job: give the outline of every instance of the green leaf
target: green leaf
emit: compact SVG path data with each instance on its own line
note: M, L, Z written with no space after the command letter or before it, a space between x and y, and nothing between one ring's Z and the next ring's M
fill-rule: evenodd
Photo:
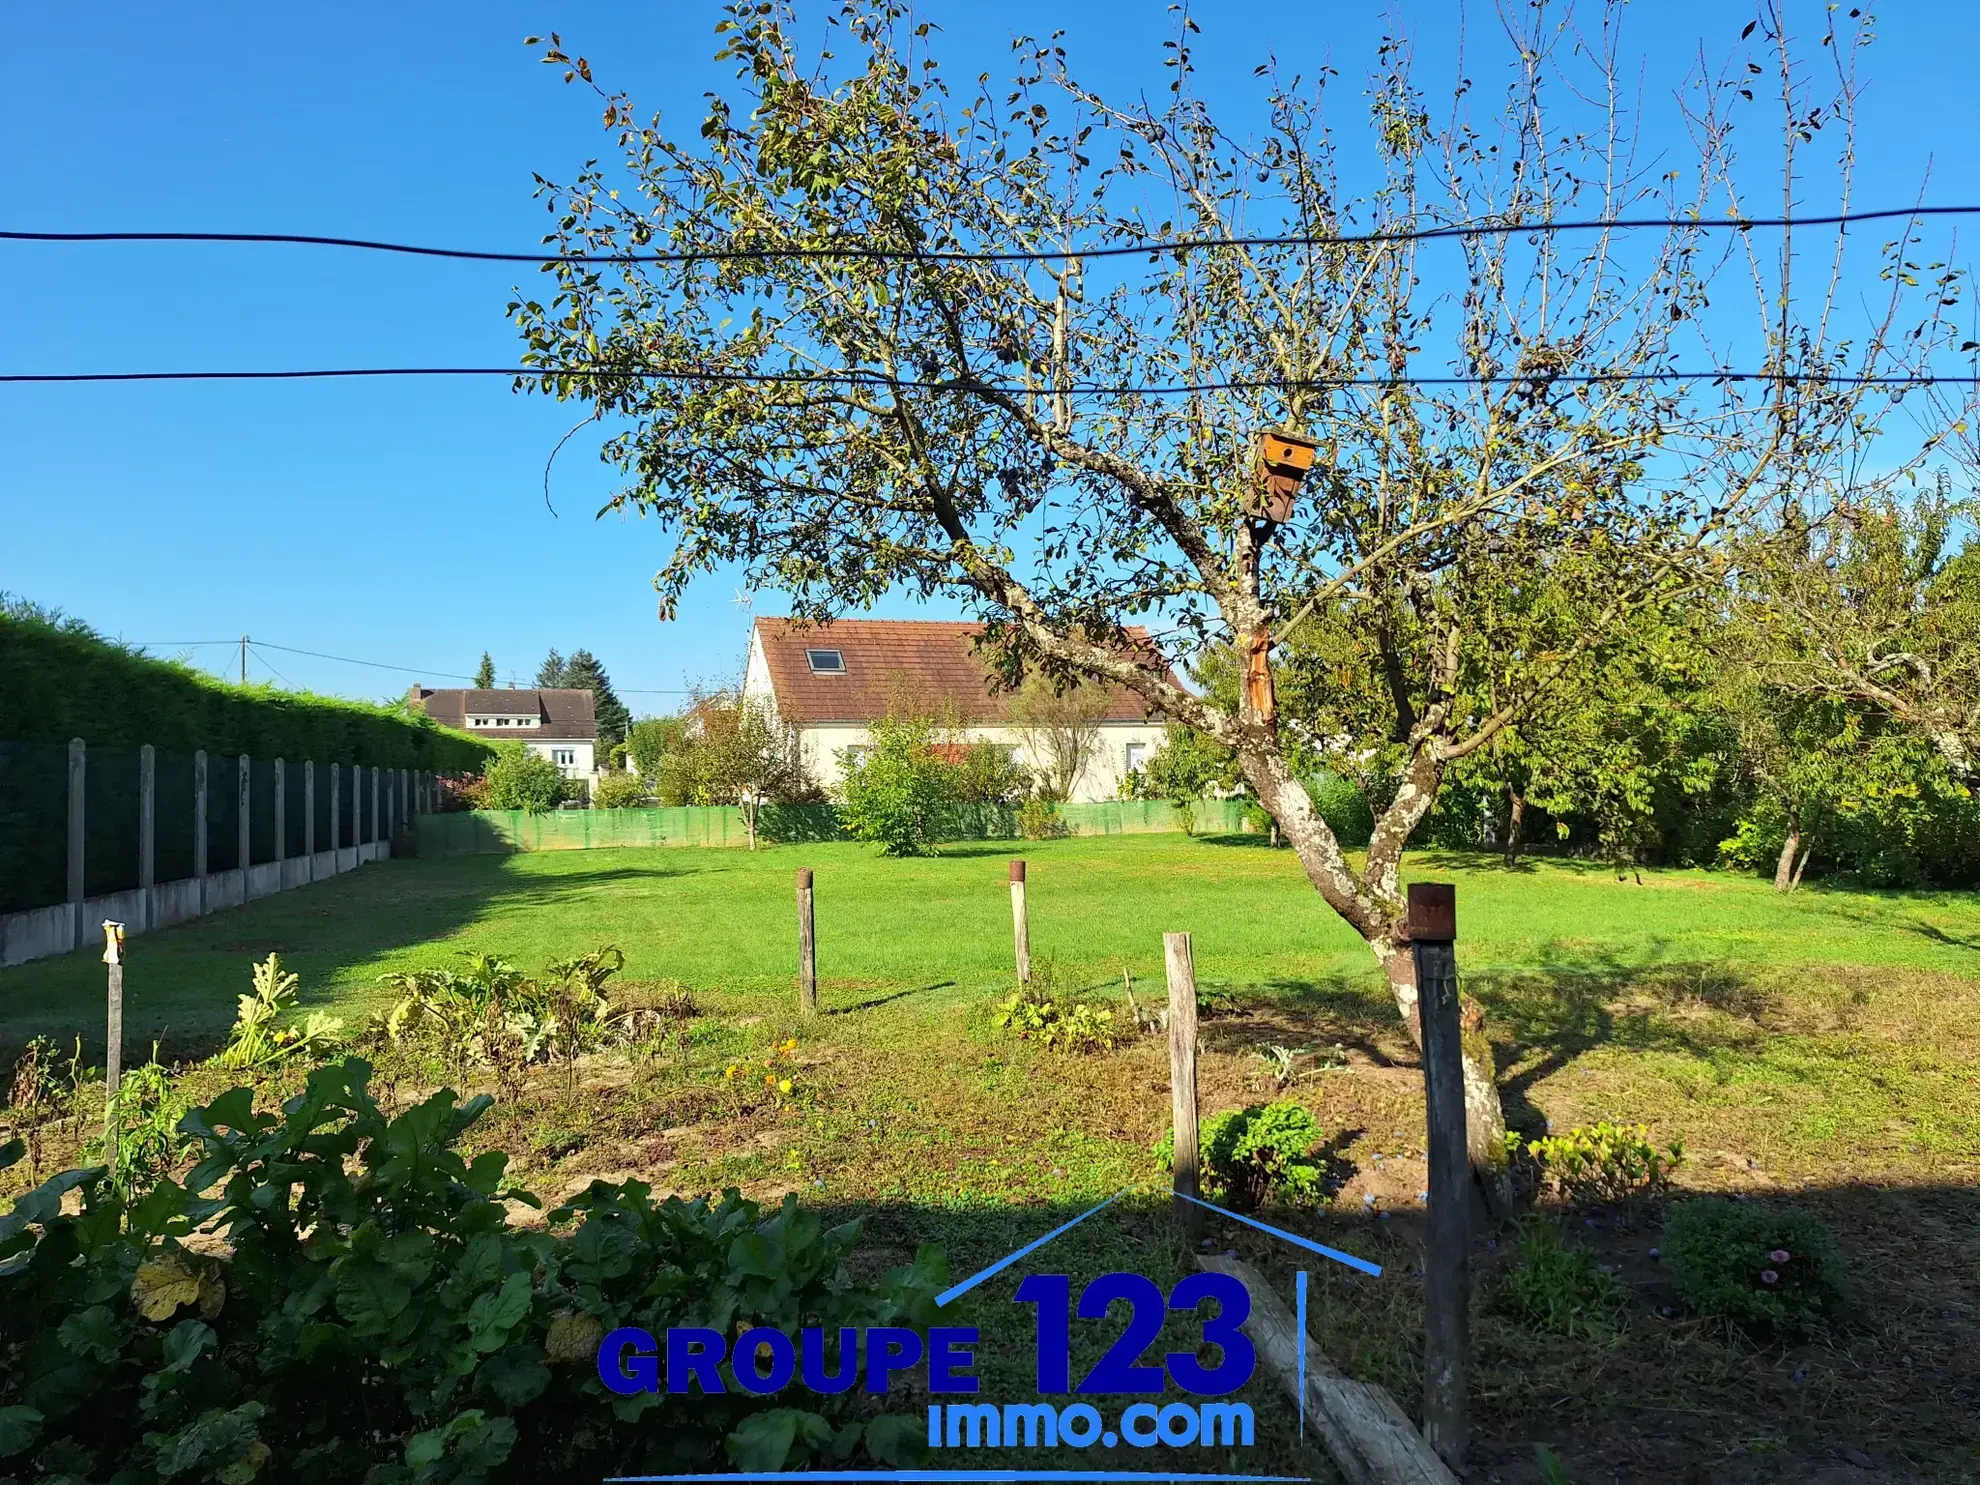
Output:
M122 1341L115 1318L106 1306L96 1305L65 1318L57 1328L57 1336L64 1348L72 1353L108 1364L114 1363L120 1354Z
M497 1350L505 1343L508 1333L528 1314L531 1298L531 1286L527 1274L510 1274L499 1291L480 1295L468 1309L466 1320L475 1349L485 1352Z
M216 1333L200 1320L188 1319L174 1326L165 1338L163 1349L165 1364L164 1370L169 1373L183 1372L203 1355L217 1346Z
M543 1362L519 1345L510 1345L498 1352L479 1368L477 1375L505 1405L515 1409L533 1401L545 1390L550 1380L550 1371Z
M0 1407L0 1459L24 1452L36 1442L44 1419L42 1414L34 1408L23 1406Z
M740 1472L767 1472L784 1469L797 1433L798 1415L796 1409L778 1408L751 1415L727 1437L725 1446L729 1459Z

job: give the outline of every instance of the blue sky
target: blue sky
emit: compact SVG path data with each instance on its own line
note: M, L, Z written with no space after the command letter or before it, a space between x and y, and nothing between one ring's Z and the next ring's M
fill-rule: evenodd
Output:
M250 675L344 695L378 696L471 670L483 649L525 684L547 648L589 647L603 659L636 712L668 710L676 687L734 675L748 623L730 579L710 578L670 625L656 621L650 580L665 547L653 525L592 516L613 485L591 442L572 440L542 492L548 450L580 413L487 381L0 387L0 587L62 608L117 636L173 652L190 642L256 638ZM695 0L621 5L478 2L470 5L39 5L12 11L0 89L0 225L17 229L297 231L528 251L544 229L531 172L560 177L609 148L592 103L521 46L524 35L556 29L602 73L686 132L725 70L711 61L718 7ZM518 346L503 313L515 269L278 247L0 245L0 293L8 314L0 370L25 371L513 362ZM1862 206L1909 203L1929 168L1928 200L1980 201L1980 108L1970 69L1980 50L1980 7L1969 0L1901 0L1884 5L1864 126ZM1066 27L1073 59L1104 88L1159 90L1169 18L1158 1L943 3L922 7L947 32L942 51L952 75L1004 69L1010 33ZM1298 65L1329 59L1351 79L1365 67L1391 8L1374 0L1260 3L1199 4L1206 93L1240 113L1267 48ZM1701 36L1716 54L1747 18L1736 5L1636 0L1629 23L1665 78ZM1414 0L1401 9L1432 68L1456 31L1454 2ZM308 658L297 649L407 666L405 673ZM215 645L192 652L200 664L230 669L232 653ZM1472 25L1489 24L1490 5L1472 4Z

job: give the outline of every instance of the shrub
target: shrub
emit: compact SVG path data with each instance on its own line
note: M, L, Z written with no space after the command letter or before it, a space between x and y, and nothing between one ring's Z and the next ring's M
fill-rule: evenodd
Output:
M1325 1199L1326 1158L1316 1150L1323 1133L1321 1124L1305 1106L1288 1100L1215 1114L1200 1126L1201 1162L1213 1199L1224 1200L1243 1212L1255 1210L1269 1199L1291 1205L1317 1205ZM1165 1168L1173 1166L1173 1132L1167 1131L1155 1150Z
M954 769L935 748L932 727L926 721L889 719L874 725L872 749L860 755L849 750L841 755L841 826L853 838L882 845L884 855L900 857L924 855L930 852L949 808L955 801Z
M578 786L566 778L554 763L520 744L511 742L499 745L483 773L482 808L542 812L553 809L564 800L576 797Z
M1565 1244L1556 1221L1532 1214L1521 1221L1513 1236L1513 1264L1503 1271L1490 1292L1494 1309L1535 1330L1599 1341L1614 1334L1628 1292L1618 1279L1600 1270L1587 1250Z
M1374 826L1373 813L1360 789L1350 781L1332 773L1323 773L1304 781L1316 812L1323 818L1343 847L1362 847L1367 845Z
M1040 796L1034 796L1023 800L1016 812L1016 826L1024 839L1033 840L1062 837L1067 834L1067 827L1061 816L1058 803Z
M1049 957L1033 963L1031 980L997 1005L997 1024L1016 1033L1022 1039L1037 1039L1047 1048L1076 1054L1110 1050L1117 1040L1113 1011L1081 1000Z
M368 1092L369 1067L357 1059L320 1067L278 1114L255 1112L248 1089L235 1089L183 1121L203 1155L183 1187L165 1181L135 1206L118 1200L94 1170L53 1177L0 1218L0 1454L24 1477L158 1481L296 1481L311 1485L396 1485L554 1480L715 1467L768 1471L860 1455L896 1463L912 1445L913 1421L857 1417L858 1393L812 1401L801 1411L733 1389L717 1395L610 1394L593 1364L600 1338L618 1326L780 1327L927 1323L945 1271L934 1249L875 1284L855 1283L847 1268L860 1225L826 1228L791 1197L772 1215L730 1190L719 1200L655 1202L645 1183L597 1184L550 1215L550 1230L513 1228L505 1202L537 1206L535 1197L507 1185L500 1151L464 1159L456 1145L491 1103L443 1091L388 1121ZM233 1258L222 1265L183 1246L194 1230L224 1234ZM64 1214L63 1196L80 1190L85 1210Z
M1840 1305L1846 1293L1846 1266L1825 1223L1806 1210L1764 1203L1699 1197L1674 1206L1667 1220L1662 1254L1680 1297L1694 1311L1751 1327L1788 1333L1803 1331Z
M224 1048L214 1060L219 1068L254 1069L273 1067L295 1059L321 1059L329 1054L343 1026L340 1018L313 1011L298 1025L282 1028L275 1025L277 1016L294 1010L299 976L282 971L279 956L272 953L253 969L251 992L238 997L237 1018Z
M646 781L640 777L626 772L612 772L601 777L594 787L591 800L594 809L622 809L647 807L653 803Z
M1626 1126L1604 1121L1590 1127L1575 1127L1564 1134L1524 1142L1515 1133L1507 1136L1508 1157L1517 1159L1523 1155L1531 1166L1536 1184L1556 1190L1566 1201L1576 1204L1630 1204L1663 1199L1668 1193L1671 1173L1683 1162L1682 1145L1674 1140L1663 1153L1650 1143L1646 1125Z
M105 1134L88 1142L85 1157L106 1162L103 1174L107 1184L121 1199L130 1200L145 1195L195 1148L178 1126L189 1105L187 1099L174 1085L169 1071L157 1063L155 1059L122 1074L116 1095L108 1100Z

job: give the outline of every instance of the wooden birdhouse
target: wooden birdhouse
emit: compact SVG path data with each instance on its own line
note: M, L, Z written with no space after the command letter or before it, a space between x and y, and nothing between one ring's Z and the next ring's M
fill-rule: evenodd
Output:
M1254 479L1246 495L1245 512L1249 517L1280 523L1290 519L1296 494L1302 481L1315 462L1318 444L1298 434L1274 430L1258 433L1254 439Z

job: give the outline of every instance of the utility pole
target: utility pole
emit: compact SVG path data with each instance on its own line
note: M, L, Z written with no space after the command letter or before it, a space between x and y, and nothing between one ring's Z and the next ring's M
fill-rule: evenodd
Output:
M247 672L249 636L245 634L240 639L240 682L244 687L247 683Z

